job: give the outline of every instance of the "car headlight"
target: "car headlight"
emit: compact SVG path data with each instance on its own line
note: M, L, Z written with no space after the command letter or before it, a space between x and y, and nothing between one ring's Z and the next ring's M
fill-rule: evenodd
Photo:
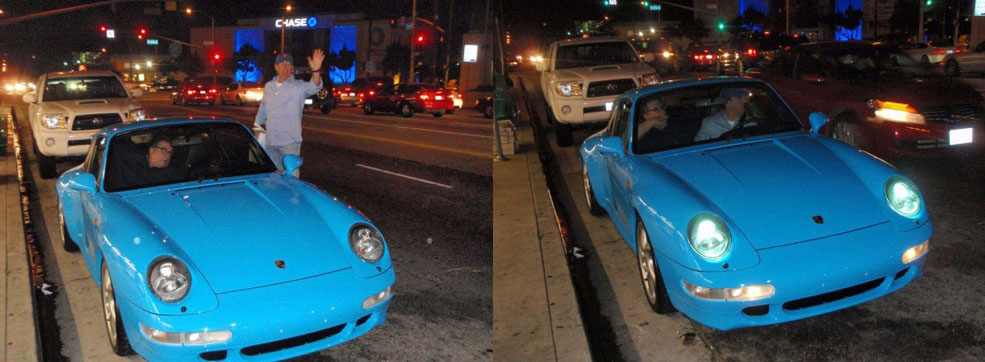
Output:
M905 217L912 217L917 215L922 209L922 203L920 194L915 184L905 178L899 176L895 176L887 180L885 187L885 197L890 207L896 212Z
M129 111L128 116L128 122L133 122L142 121L146 119L147 118L144 109L134 109Z
M869 108L873 109L874 113L878 119L886 120L895 122L915 124L926 124L925 118L914 108L908 104L895 102L883 101L874 99L870 99L865 102Z
M657 73L647 73L649 74L644 74L642 78L642 84L647 85L653 85L659 83L660 79L659 74Z
M68 117L61 114L44 114L42 119L43 123L47 128L52 129L59 129L66 128L67 122Z
M582 94L581 89L581 84L576 81L564 81L556 83L556 91L559 95L567 97L568 96L578 96Z
M381 234L374 229L364 224L358 224L351 229L349 235L349 241L352 251L362 260L369 263L374 263L380 260L384 252L384 247Z
M153 294L163 301L168 302L174 302L179 300L186 296L190 288L191 276L187 267L180 261L172 257L164 257L152 263L148 271L148 285Z
M687 237L690 245L697 254L706 259L716 259L722 256L729 250L731 243L731 235L729 229L720 218L711 214L705 213L694 216L689 223Z

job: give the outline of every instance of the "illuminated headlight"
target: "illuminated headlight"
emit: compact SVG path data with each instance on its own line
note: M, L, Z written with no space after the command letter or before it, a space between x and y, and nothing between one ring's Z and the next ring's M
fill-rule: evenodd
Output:
M162 344L175 345L201 345L227 342L231 337L231 331L225 330L212 331L206 330L198 332L167 332L157 330L140 323L141 330L150 339Z
M895 122L915 124L926 124L925 118L914 108L908 104L903 103L883 101L870 99L866 103L874 112L877 118L884 120Z
M642 77L642 84L645 85L653 85L659 83L660 79L658 73L647 73L649 74L644 74Z
M369 309L386 301L392 296L392 286L386 289L371 296L365 299L362 304L362 309Z
M262 93L251 91L247 91L246 93L246 97L250 99L259 100L261 100L263 95ZM327 96L327 95L328 94L324 95Z
M568 96L577 96L581 95L581 84L575 81L565 81L563 82L557 82L555 91L556 89L557 94L567 97Z
M916 246L910 248L905 251L902 256L902 262L905 264L909 263L924 255L928 251L929 247L929 240L928 240Z
M42 119L43 123L47 128L52 129L59 129L66 128L67 122L68 117L61 114L45 114Z
M664 58L668 58L672 56L674 54L668 51L664 51L662 54L662 55Z
M691 219L688 225L688 232L687 236L689 243L694 251L703 258L711 260L716 259L722 256L729 250L731 243L731 235L729 229L721 219L714 215L705 213L697 215Z
M26 86L26 85L22 83L18 83L14 88L19 92L25 92L27 87Z
M896 212L905 217L914 217L921 211L922 205L922 201L921 196L915 184L905 178L899 176L895 176L887 180L885 187L885 197L890 207Z
M181 262L174 258L168 257L164 257L152 264L148 271L148 285L154 295L163 301L168 302L174 302L179 300L186 296L189 290L191 278L188 268Z
M147 119L144 109L135 109L130 111L128 114L128 122L133 122L142 121L146 119Z
M4 87L5 90L9 92L12 92L14 90L14 86L10 84L6 84Z
M369 263L374 263L380 260L384 252L384 247L381 234L374 229L364 224L358 224L352 228L349 234L349 241L352 251L362 260Z
M731 55L728 53L723 53L722 56L724 57L728 57Z
M775 292L775 287L769 284L761 285L755 285L732 288L707 288L695 285L682 280L683 284L688 292L696 297L707 300L724 301L749 301L763 299L772 296Z

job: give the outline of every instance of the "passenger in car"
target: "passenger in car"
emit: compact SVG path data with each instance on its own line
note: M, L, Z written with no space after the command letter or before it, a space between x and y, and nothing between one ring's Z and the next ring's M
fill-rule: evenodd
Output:
M677 137L666 130L668 123L668 115L665 107L659 99L654 98L644 102L641 112L642 120L639 124L637 131L637 149L645 151L667 148L674 146L680 143Z
M170 139L163 135L155 135L147 146L146 153L142 155L138 154L128 160L121 160L130 167L124 167L121 175L123 179L114 183L121 185L149 185L162 183L172 181L183 177L184 170L171 164L172 156L174 152Z
M751 95L748 91L738 88L723 88L720 92L720 97L726 101L725 106L723 110L716 114L703 119L701 127L694 140L695 142L717 138L722 134L736 127L745 110L745 105L749 102Z

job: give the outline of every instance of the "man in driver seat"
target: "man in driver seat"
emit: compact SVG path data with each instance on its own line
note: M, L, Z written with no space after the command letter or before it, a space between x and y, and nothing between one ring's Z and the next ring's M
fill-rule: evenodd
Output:
M157 184L175 180L183 177L181 168L171 166L171 159L174 151L170 139L163 135L154 135L147 147L146 154L141 155L139 154L129 157L129 160L124 161L127 166L123 166L123 180L116 181L117 184L124 185L144 185Z
M733 129L738 123L742 117L745 106L751 98L751 94L747 91L739 88L723 88L720 92L720 97L726 100L724 109L716 114L703 119L701 126L695 138L696 142L705 140L718 138L724 133Z

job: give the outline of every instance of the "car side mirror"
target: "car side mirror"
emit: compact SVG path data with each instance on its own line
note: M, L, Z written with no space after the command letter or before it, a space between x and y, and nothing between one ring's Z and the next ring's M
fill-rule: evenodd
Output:
M132 89L131 93L134 98L142 97L143 95L144 94L142 89L136 88L134 89Z
M548 69L547 64L544 62L546 61L541 61L536 64L536 69L541 72L546 72Z
M809 114L809 122L811 126L811 132L817 134L815 133L819 133L820 129L828 123L829 118L825 113L821 112L813 112Z
M806 81L813 83L823 83L826 81L825 80L821 75L813 73L807 73L801 75L800 79Z
M27 93L29 94L24 94L22 97L23 102L28 103L35 103L37 99L37 98L36 94L32 93Z
M283 157L283 163L285 170L285 175L290 175L302 165L302 158L296 155L288 154Z
M625 150L622 139L617 136L610 136L602 139L598 146L600 153L605 154L617 154L621 155L625 154Z
M95 179L93 175L89 173L79 173L67 179L69 188L73 190L80 191L84 191L92 193L96 193L96 184Z
M643 55L643 61L648 63L653 62L656 60L656 55L652 53L647 53Z

